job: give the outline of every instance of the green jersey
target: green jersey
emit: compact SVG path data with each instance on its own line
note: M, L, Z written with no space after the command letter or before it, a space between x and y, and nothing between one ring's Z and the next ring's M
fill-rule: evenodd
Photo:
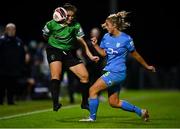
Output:
M83 37L84 35L84 33L82 29L80 24L78 22L74 22L68 25L66 25L60 24L53 20L52 20L48 22L47 22L44 28L43 29L43 34L48 37L48 44L56 48L58 48L62 50L69 50L73 49L77 39L77 37Z

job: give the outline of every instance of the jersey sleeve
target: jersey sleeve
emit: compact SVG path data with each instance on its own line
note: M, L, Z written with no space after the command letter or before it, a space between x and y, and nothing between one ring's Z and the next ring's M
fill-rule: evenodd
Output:
M44 36L49 36L51 28L51 21L49 21L49 23L48 21L42 30Z
M126 48L127 48L129 52L131 52L135 51L135 48L133 40L131 37L128 37L128 40L126 42Z
M83 37L85 35L83 30L80 24L78 22L75 26L75 29L76 37Z

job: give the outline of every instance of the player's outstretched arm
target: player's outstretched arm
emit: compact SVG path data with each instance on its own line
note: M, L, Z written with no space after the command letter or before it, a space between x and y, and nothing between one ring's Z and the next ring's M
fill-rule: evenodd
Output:
M153 72L156 72L155 67L147 64L146 62L139 53L135 50L136 51L131 52L131 55L142 65L147 69Z
M99 61L99 57L97 56L93 56L88 47L86 43L82 37L79 37L77 38L78 40L84 48L86 53L91 60L96 62Z
M105 50L100 47L99 46L97 43L97 39L98 38L95 37L91 38L92 43L97 52L103 57L107 56L106 55L106 54Z

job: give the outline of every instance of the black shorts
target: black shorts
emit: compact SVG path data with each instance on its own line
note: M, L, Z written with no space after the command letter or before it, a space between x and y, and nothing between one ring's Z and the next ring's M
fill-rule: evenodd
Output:
M76 65L82 63L82 60L81 59L77 57L76 50L64 51L60 49L50 46L47 46L46 50L48 62L50 64L52 62L57 61L61 61L63 65L63 67L64 67L68 68Z

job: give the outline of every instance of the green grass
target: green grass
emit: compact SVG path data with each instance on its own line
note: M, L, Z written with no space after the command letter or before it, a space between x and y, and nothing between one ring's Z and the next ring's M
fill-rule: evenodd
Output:
M0 128L14 128L12 127L21 128L180 128L180 92L176 91L154 91L124 91L120 94L120 98L127 100L132 103L140 107L144 108L148 108L150 113L150 121L146 122L142 121L136 114L124 111L120 109L114 109L109 106L107 102L101 102L99 106L97 117L97 121L89 123L87 122L79 122L78 120L88 116L88 112L85 110L81 110L79 104L71 108L63 108L58 112L49 111L41 113L33 114L25 116L17 117L9 119L4 119L0 120ZM51 108L51 100L45 100L43 101L32 101L20 102L15 106L9 106L5 105L0 107L0 118L17 114L39 110ZM67 106L67 100L62 103Z

